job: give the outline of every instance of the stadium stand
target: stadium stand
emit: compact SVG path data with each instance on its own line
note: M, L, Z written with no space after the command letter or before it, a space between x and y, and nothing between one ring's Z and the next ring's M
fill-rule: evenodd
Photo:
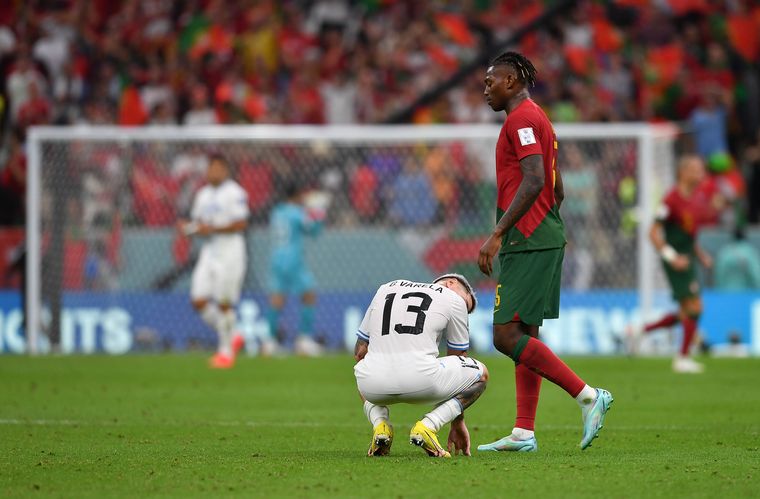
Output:
M128 125L246 123L379 123L434 86L479 52L509 37L511 31L542 14L542 3L486 0L452 3L442 10L436 2L345 0L226 2L218 0L173 1L169 0L62 0L50 2L5 2L0 9L0 60L3 137L0 159L1 225L22 225L25 182L24 130L35 124L117 124ZM665 0L658 2L627 0L616 2L580 2L577 9L521 39L518 48L534 60L542 78L532 94L556 122L645 121L679 121L694 143L683 146L702 151L713 173L709 188L724 194L729 208L715 224L728 228L745 217L757 224L760 181L758 133L760 118L760 7L750 1ZM479 196L488 193L487 181L474 177L460 151L426 151L415 179L395 178L396 188L429 185L433 196L424 207L393 204L389 180L410 167L397 158L367 156L347 181L347 200L329 222L337 227L350 222L411 226L461 222L462 230L483 219ZM91 150L82 209L94 225L110 218L115 205L113 186L126 182L132 194L120 219L130 226L168 227L185 211L205 167L203 151L169 159L166 151L148 151L133 160L128 178L114 178L109 152ZM501 120L483 102L480 70L453 91L414 113L414 123L475 123ZM280 186L283 167L261 158L238 165L242 185L260 185L250 198L254 224L262 225ZM599 192L620 189L621 177L589 184ZM581 167L574 173L580 189L586 189ZM581 151L562 151L568 164ZM567 209L594 209L581 204Z

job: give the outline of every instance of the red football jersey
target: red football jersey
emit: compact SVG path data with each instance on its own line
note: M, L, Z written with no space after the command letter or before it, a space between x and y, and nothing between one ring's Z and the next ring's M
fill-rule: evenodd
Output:
M500 133L496 150L496 167L498 194L497 207L497 220L502 216L514 198L523 177L519 161L528 156L537 154L542 156L545 176L545 184L539 196L529 210L504 237L502 251L520 251L546 249L563 247L565 243L564 227L556 203L554 188L557 149L558 145L552 124L541 108L532 99L526 99L508 114Z
M663 224L666 242L679 252L687 254L694 252L694 245L699 228L710 220L712 209L709 196L706 191L698 189L688 197L684 197L675 186L664 198L657 212L656 219Z

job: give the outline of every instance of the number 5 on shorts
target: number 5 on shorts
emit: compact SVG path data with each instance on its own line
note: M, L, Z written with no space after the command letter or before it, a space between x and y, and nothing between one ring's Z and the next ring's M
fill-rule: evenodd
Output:
M500 301L501 301L499 292L502 285L498 284L495 291L495 299L494 306L495 310L498 310L500 306Z

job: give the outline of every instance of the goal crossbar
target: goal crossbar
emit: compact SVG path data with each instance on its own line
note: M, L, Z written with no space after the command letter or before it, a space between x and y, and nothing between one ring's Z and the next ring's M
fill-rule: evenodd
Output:
M26 328L28 351L32 354L37 354L41 323L41 271L42 267L41 206L43 143L80 141L130 143L138 141L157 141L172 142L187 141L210 142L216 141L309 142L328 141L335 144L432 142L481 139L495 141L500 131L499 125L405 125L389 126L367 125L316 126L302 125L224 125L220 126L157 126L135 127L103 126L33 127L29 130L27 143L28 169L27 195ZM557 124L555 130L559 139L588 140L635 140L637 144L637 180L639 192L651 192L656 165L655 142L661 139L671 139L678 131L673 125L639 123L589 124ZM656 257L647 242L647 234L655 205L645 195L639 195L637 215L638 291L642 314L646 315L651 305Z

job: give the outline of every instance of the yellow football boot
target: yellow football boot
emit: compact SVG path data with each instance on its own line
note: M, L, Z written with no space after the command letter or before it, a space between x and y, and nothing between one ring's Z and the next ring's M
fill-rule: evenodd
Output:
M382 421L374 428L372 440L368 452L368 456L385 456L389 454L393 439L393 428L388 422Z
M440 457L449 458L451 457L450 453L441 446L437 437L437 433L423 424L422 421L417 421L412 429L410 433L410 443L423 448L430 457Z

